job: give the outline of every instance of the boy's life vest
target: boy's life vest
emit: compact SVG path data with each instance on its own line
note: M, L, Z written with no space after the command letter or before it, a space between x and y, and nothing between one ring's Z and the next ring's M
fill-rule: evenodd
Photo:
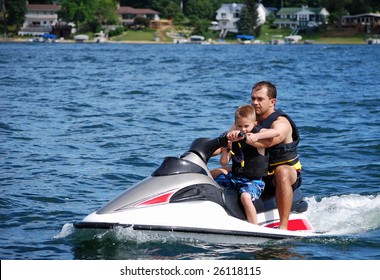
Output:
M256 148L248 144L243 141L237 142L232 142L232 174L237 177L246 177L252 180L257 180L268 175L269 159L269 154L261 155Z

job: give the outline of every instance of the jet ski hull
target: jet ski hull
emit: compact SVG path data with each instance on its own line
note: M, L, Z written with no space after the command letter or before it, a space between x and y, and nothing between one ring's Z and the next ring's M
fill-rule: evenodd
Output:
M167 157L159 167L147 178L133 186L95 212L88 215L80 222L74 223L74 227L78 229L88 228L99 229L126 228L152 235L158 235L201 240L214 242L241 243L255 244L275 239L296 238L315 236L312 226L306 218L307 202L303 200L302 192L298 188L293 194L293 203L287 230L276 229L279 225L279 217L274 194L264 195L254 203L258 214L258 225L248 223L237 190L223 188L214 181L207 167L208 160L217 149L226 143L226 139L222 137L215 139L201 138L194 140L188 152L179 157Z
M291 213L289 225L301 227L304 230L280 230L272 227L279 224L279 219L277 210L272 210L258 214L259 225L254 225L246 221L231 216L227 214L223 207L212 202L206 201L200 202L175 203L170 205L150 206L143 209L125 211L117 215L113 214L98 214L95 212L89 215L81 222L75 224L76 228L110 229L123 228L131 229L142 232L147 235L201 240L207 242L211 242L245 244L257 244L271 240L275 240L287 238L300 238L314 236L312 227L306 218L303 213Z

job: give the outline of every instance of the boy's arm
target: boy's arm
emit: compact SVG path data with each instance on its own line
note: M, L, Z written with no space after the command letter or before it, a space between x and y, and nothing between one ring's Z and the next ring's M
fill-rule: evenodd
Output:
M275 138L280 136L281 134L278 130L274 129L261 129L260 132L256 133L247 133L246 136L246 141L248 144L253 146L257 148L264 148L272 146L275 139Z
M222 167L228 166L227 165L231 159L231 153L229 152L229 148L222 147L221 149L222 153L220 159L220 163Z

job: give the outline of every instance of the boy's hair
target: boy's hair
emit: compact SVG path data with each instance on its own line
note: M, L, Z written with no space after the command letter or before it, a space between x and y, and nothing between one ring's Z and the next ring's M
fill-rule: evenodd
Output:
M256 121L256 117L255 110L253 106L246 104L248 105L243 105L239 107L238 108L235 112L235 121L240 118L248 118L252 120L252 121Z

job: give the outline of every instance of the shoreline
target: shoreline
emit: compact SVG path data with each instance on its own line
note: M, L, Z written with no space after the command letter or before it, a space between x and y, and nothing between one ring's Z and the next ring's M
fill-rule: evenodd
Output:
M105 42L100 42L102 43L91 41L93 40L89 40L82 42L78 42L74 40L70 39L63 40L57 40L53 43L59 44L64 43L62 44L72 43L79 44L84 43L89 44L87 43L94 44L158 44L162 45L177 44L173 42L167 42L147 41L141 40L143 41L135 41L129 40L117 41L109 40ZM295 45L305 45L309 44L314 45L367 45L367 42L349 42L351 43L343 42L327 42L319 40L315 41L312 41L312 43L301 42L299 43L295 43ZM9 39L0 38L0 43L35 43L27 40L31 38L26 39L16 38L7 38ZM242 45L238 42L218 42L214 41L210 43L206 42L203 44L212 45ZM256 44L252 43L246 45L271 45L267 43ZM44 41L40 43L45 43ZM48 42L46 43L52 43Z

